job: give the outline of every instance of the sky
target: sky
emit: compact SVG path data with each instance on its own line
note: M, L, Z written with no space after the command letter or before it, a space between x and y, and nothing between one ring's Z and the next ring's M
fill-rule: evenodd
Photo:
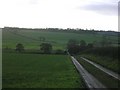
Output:
M11 27L31 28L79 28L86 29L105 30L111 30L118 31L118 4L119 0L0 0L0 27L8 26Z

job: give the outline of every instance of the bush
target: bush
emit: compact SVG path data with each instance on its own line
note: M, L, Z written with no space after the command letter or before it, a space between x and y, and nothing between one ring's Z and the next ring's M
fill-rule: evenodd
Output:
M24 47L23 44L19 43L16 45L16 51L20 52L24 51Z
M48 54L52 52L52 45L48 43L43 43L39 46L42 47L40 49L44 52L42 53Z
M55 49L55 54L65 54L67 53L63 50L60 49L56 50Z
M119 47L98 47L94 48L86 50L83 52L82 53L95 54L101 56L107 56L113 58L118 58L118 53Z

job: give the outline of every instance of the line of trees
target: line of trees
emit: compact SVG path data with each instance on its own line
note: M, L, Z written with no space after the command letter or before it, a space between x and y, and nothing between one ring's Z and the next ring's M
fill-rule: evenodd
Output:
M95 48L103 47L101 48L105 47L104 48L108 47L108 48L113 47L111 40L109 40L104 34L101 40L102 41L97 42L99 41L95 41L92 43L88 43L87 45L86 41L83 40L79 41L72 39L69 40L67 44L67 49L69 53L74 54L79 54L79 53L89 49L91 49L97 47ZM109 49L107 49L107 50L108 50Z
M45 54L51 53L52 49L52 45L49 43L42 43L40 46L40 51L41 49L42 53L47 53ZM18 52L23 52L25 50L23 44L19 43L16 45L16 49L14 49Z
M66 51L60 50L60 49L55 51L54 53L57 54L62 54L67 52L67 51L71 54L79 54L79 53L84 51L88 49L92 49L94 47L111 47L112 46L110 40L108 40L106 36L103 36L102 40L98 42L88 43L87 45L86 41L83 40L79 41L78 41L74 39L70 39L67 44L67 49L66 47L67 50ZM44 37L40 37L41 45L40 44L40 49L41 53L49 54L52 53L53 49L52 44L48 42L44 42L45 40L45 38ZM19 43L16 45L16 51L21 52L25 51L24 50L24 48L23 44Z
M120 35L120 32L117 32L109 30L110 31L101 30L87 29L75 28L77 29L71 28L64 29L60 28L26 28L12 27L4 27L3 30L9 30L17 32L17 31L22 30L27 30L40 31L45 31L58 32L65 32L78 33L90 33L96 35L96 34L107 35Z
M119 50L120 46L113 46L109 45L109 43L107 41L105 42L106 39L104 39L103 43L101 40L100 44L101 42L101 46L97 46L93 45L96 43L91 43L85 44L87 43L83 40L82 40L79 42L75 40L69 40L68 44L67 45L68 52L72 55L81 54L92 54L105 57L106 56L111 58L112 59L118 59L119 55L118 52L119 54Z
M23 44L19 43L16 45L16 50L15 48L16 52L23 53L28 53L41 54L66 54L67 52L63 50L59 49L53 51L53 47L52 44L48 43L41 43L40 46L39 52L37 51L31 51L29 52L25 51L24 46Z
M83 40L80 41L80 44L79 46L79 42L78 42L75 40L72 39L68 41L67 48L70 53L75 54L76 54L80 51L82 51L86 49L86 47L90 48L94 46L90 43L87 45L85 41ZM53 48L51 44L49 43L41 43L40 45L40 49L41 53L49 54L52 53ZM15 48L16 51L22 53L20 52L24 52L24 45L20 43L19 42L16 46L16 50ZM56 54L63 53L63 50L59 50L61 49L57 50L56 49Z
M85 50L89 48L93 48L93 44L92 43L88 43L88 44L83 40L82 40L79 42L73 39L70 39L67 44L67 51L71 54L78 54L80 52Z
M91 48L86 50L81 53L84 54L92 54L100 56L106 56L111 58L112 59L118 59L119 55L118 52L119 54L119 49L120 47L94 47L96 48Z

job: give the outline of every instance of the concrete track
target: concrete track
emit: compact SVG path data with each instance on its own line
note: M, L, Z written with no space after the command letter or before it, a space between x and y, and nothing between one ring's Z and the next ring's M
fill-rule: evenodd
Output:
M86 84L86 85L89 89L93 89L98 88L98 89L105 88L107 88L100 82L92 75L86 70L82 67L82 66L75 58L71 56L72 61L80 74L81 74Z

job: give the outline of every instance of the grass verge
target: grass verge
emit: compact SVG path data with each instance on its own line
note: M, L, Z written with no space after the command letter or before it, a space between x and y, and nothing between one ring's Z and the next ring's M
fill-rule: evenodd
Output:
M82 56L96 63L100 64L100 65L113 71L120 74L119 63L118 59L111 58L107 57L103 56L105 57L101 56L100 56L92 54L83 54L78 57L80 58L80 56Z
M110 88L118 88L118 84L120 84L120 81L115 79L115 78L112 77L108 75L99 69L87 62L79 58L77 58L81 65L90 73L94 76L102 83L107 87Z

